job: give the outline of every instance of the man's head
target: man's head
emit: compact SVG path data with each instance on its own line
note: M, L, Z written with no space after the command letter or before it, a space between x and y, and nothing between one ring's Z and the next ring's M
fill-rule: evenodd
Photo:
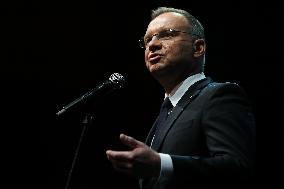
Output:
M181 81L190 75L201 72L203 71L205 51L206 47L205 42L204 30L199 21L187 12L183 10L165 7L161 7L152 11L151 20L149 24L143 40L145 48L145 58L146 66L154 77L163 82L167 79L173 79L173 82L177 82Z

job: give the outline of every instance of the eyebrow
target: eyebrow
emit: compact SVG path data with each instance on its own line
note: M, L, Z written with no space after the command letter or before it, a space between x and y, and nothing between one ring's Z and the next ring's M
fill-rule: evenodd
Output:
M149 33L147 35L147 33L143 36L145 37L151 35L149 36L152 36L160 32L166 30L173 29L175 28L165 28L161 29L155 32L152 32L154 33L150 35ZM150 33L152 33L151 31Z

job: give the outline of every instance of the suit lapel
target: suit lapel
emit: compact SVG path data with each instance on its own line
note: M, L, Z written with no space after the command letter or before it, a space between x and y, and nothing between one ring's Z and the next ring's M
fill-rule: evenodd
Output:
M205 78L205 79L199 81L190 87L178 103L173 109L171 113L168 118L167 122L161 132L157 135L153 141L151 148L157 151L158 151L161 146L162 143L168 132L173 125L174 122L179 116L183 111L186 106L196 97L200 94L201 90L211 82L213 81L209 78ZM156 120L153 127L152 127L146 140L146 141L148 145L151 139L152 141L155 125L157 121L158 120Z

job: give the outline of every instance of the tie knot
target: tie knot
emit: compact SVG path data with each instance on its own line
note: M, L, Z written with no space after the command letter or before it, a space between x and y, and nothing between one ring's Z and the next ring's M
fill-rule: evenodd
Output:
M170 109L173 107L171 102L169 98L170 97L166 97L162 105L162 108L165 109L169 110Z
M161 106L160 113L157 120L155 127L155 130L154 137L158 136L158 133L159 135L161 129L162 129L166 122L169 114L170 114L171 110L172 106L173 107L169 99L169 97L166 97L164 100L164 101ZM153 144L149 145L152 146L152 145ZM153 143L153 138L152 141Z

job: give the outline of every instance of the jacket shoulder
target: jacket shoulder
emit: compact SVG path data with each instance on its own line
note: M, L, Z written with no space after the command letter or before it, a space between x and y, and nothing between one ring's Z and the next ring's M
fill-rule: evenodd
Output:
M210 91L214 93L215 92L222 92L222 91L226 92L230 92L230 91L235 93L239 93L241 95L247 96L246 92L245 91L238 83L228 82L211 82L213 83L209 83L207 87L206 87L208 91Z
M216 97L233 96L237 96L241 98L246 99L248 100L248 96L245 91L239 84L231 82L212 82L210 83L200 91L199 98L200 100L204 100L205 101Z

